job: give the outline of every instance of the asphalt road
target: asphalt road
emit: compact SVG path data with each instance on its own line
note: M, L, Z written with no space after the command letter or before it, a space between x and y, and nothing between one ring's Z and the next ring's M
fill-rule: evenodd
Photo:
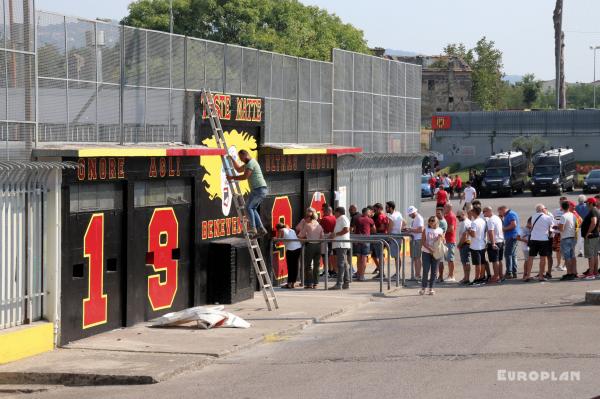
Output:
M561 282L554 280L544 283L526 283L510 281L500 285L475 287L461 287L455 284L440 285L435 296L419 296L414 285L389 298L379 298L356 310L313 326L296 335L271 340L254 348L223 359L207 367L153 386L67 388L56 390L34 397L49 398L336 398L543 398L591 398L600 394L598 367L600 363L600 342L598 335L600 308L580 304L587 290L600 288L600 280ZM535 203L544 202L551 210L557 205L558 197L536 198L522 196L509 199L484 200L495 207L506 203L522 215L532 213ZM506 381L514 372L526 377L529 381ZM421 207L426 216L433 208L433 203L424 203ZM555 381L539 381L544 376L554 377ZM557 381L561 375L570 377L570 381Z

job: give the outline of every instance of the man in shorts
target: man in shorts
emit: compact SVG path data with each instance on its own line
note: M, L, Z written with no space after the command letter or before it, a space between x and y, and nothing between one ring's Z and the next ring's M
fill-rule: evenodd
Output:
M369 208L363 208L361 214L355 218L355 232L358 236L369 238L373 232L375 234L375 226L373 221L369 216ZM365 279L364 275L366 270L367 260L370 253L370 243L357 243L355 251L358 258L357 265L357 281L364 281Z
M472 182L468 180L465 184L466 186L460 197L462 203L464 200L464 209L466 210L471 208L473 202L477 197L477 193L474 187L472 187Z
M560 244L561 248L560 252L565 261L567 272L561 279L561 281L573 280L577 278L575 249L577 241L576 236L576 229L577 221L574 213L571 212L569 202L564 200L561 205L562 214L557 227L560 234Z
M412 220L410 227L405 229L405 232L413 234L412 235L410 250L411 259L413 262L414 268L417 281L421 280L421 269L422 261L421 257L422 255L421 246L422 234L424 230L424 219L418 212L418 208L411 206L407 209L407 213Z
M529 243L529 259L523 278L525 282L531 281L531 271L534 258L539 255L540 257L540 261L538 279L540 281L545 281L544 273L548 257L552 256L551 240L549 242L549 234L554 222L554 220L552 216L548 214L546 207L542 204L536 204L536 213L531 217L532 221L532 225Z
M483 211L484 215L487 219L487 229L488 239L487 250L488 260L492 263L493 275L489 282L492 283L496 283L500 282L502 277L501 262L503 257L504 239L504 235L502 221L497 215L493 214L492 207L486 206Z
M584 274L583 278L590 280L595 279L598 274L598 252L600 249L599 227L600 219L600 212L597 208L597 200L594 198L588 198L586 202L588 209L588 213L583 220L581 227L581 234L584 239L584 255L588 260L589 268Z
M453 211L451 203L447 203L444 207L443 211L445 220L447 223L447 228L445 236L445 240L448 251L447 254L446 259L448 263L448 277L445 282L456 282L454 275L454 270L455 266L454 262L455 258L455 253L457 238L457 218ZM439 275L441 280L443 277L443 264L440 263Z
M475 268L475 278L469 285L479 285L485 283L485 271L484 267L486 242L486 221L481 217L481 208L475 206L471 211L471 217L472 221L468 230L470 238L470 249L471 261Z
M470 238L469 233L471 222L465 211L459 210L456 215L458 223L457 232L457 240L458 242L457 246L459 250L461 262L463 267L464 277L459 283L462 284L468 284L470 281L470 271L471 267L470 254Z

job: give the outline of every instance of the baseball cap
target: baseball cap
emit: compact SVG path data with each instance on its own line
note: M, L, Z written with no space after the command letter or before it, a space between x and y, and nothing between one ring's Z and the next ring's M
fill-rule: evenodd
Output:
M407 210L407 214L410 215L418 212L418 209L416 207L412 206L410 206Z
M594 198L588 198L586 201L586 203L595 205L597 204L597 200Z
M573 201L568 201L569 207L574 207L572 208L576 207L576 203Z

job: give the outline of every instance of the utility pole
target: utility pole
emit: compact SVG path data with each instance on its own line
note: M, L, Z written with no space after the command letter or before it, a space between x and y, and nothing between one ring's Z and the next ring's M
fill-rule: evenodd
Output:
M593 52L594 59L593 66L594 64L593 80L592 85L593 83L593 108L596 108L596 52L600 47L600 46L590 46L590 48Z
M172 99L173 79L172 77L173 73L172 69L173 49L173 0L170 0L170 16L169 29L170 33L169 40L169 111L168 132L170 141L173 142L175 141L175 136L172 131Z

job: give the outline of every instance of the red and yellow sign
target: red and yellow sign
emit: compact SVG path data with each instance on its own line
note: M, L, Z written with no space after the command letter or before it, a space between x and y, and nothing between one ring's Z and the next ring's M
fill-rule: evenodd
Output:
M106 323L107 321L107 314L108 298L104 291L104 213L98 213L92 215L84 236L84 258L88 258L88 297L83 300L83 329L85 329Z
M277 223L282 223L288 226L292 226L293 222L292 216L292 207L289 199L287 196L275 197L271 213L272 229L275 232ZM280 242L275 242L275 249L273 255L273 268L275 273L276 279L281 279L287 276L288 272L286 260L285 247L284 243Z
M177 291L178 285L178 260L173 259L173 251L179 248L178 225L178 221L174 209L170 208L155 208L148 227L148 256L146 262L151 266L156 274L148 276L148 298L153 310L157 310L166 309L171 307ZM164 281L162 280L160 272L164 272Z
M446 130L451 128L451 117L449 116L432 116L432 129L435 130Z

